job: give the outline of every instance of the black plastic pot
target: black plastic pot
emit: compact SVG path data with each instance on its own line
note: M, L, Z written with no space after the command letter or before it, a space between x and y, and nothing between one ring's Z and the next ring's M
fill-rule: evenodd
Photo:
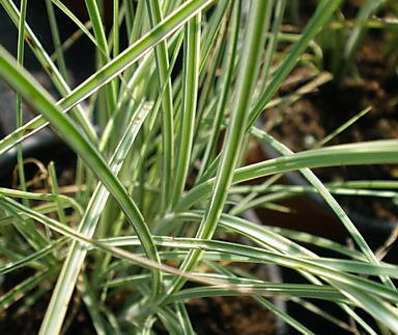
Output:
M74 153L48 127L23 141L21 147L25 158L33 157L45 163L51 160L63 163L55 165L69 165L74 159ZM73 87L90 75L94 68L95 62L93 45L86 37L82 37L70 48L66 52L65 58L73 82L69 84ZM45 6L45 1L38 1L27 5L27 21L40 42L49 53L54 50ZM7 87L5 83L0 81L0 138L4 138L16 128L15 113L15 107L16 101L14 92ZM28 46L25 47L24 67L58 100L59 96L47 75ZM4 10L0 9L0 44L16 57L17 35L17 29ZM17 150L15 147L0 156L0 184L9 186L11 179L12 171L16 164L16 156ZM70 36L76 29L75 24L63 14L56 10L58 24L62 40ZM36 113L24 104L24 123L33 118Z
M20 145L24 158L34 158L44 163L51 161L58 163L62 162L62 164L56 164L56 166L60 165L67 166L74 161L75 155L51 129L47 127L24 140ZM4 83L0 83L0 138L4 138L16 128L15 111L16 98L14 92L9 89ZM0 156L0 184L4 186L10 186L12 178L12 173L17 163L17 146L15 146ZM24 118L24 123L33 118L36 115L30 110L28 106L23 104ZM41 73L36 73L36 78L41 78L44 87L48 81ZM25 171L30 174L29 168Z
M315 193L311 193L304 196L299 196L286 200L285 204L297 210L294 215L277 213L273 211L261 210L259 215L263 220L266 219L268 224L285 226L294 229L306 231L314 234L334 239L343 240L348 236L345 229L335 214L325 202L321 196ZM371 244L377 245L387 239L395 228L398 223L393 224L383 220L366 216L354 210L347 208L348 214L358 229ZM284 180L288 185L309 186L308 181L298 172L290 172L285 174ZM281 155L268 145L262 145L261 148L267 158L275 158Z

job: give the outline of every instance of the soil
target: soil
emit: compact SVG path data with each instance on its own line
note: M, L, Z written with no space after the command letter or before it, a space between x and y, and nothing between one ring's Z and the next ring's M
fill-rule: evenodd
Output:
M215 297L193 300L187 303L187 310L192 322L194 328L198 335L221 335L225 334L238 335L274 335L283 329L278 329L278 323L275 315L261 306L252 298L248 296L235 296L233 297ZM238 269L251 274L256 274L256 277L265 280L270 280L271 275L270 270L267 266L258 264L236 263L233 265ZM232 242L242 242L242 238L238 238L234 235L228 234L220 239ZM274 303L279 304L275 300Z
M283 121L271 128L271 134L295 151L300 151L310 149L318 142L361 111L370 106L372 110L361 118L326 145L332 145L384 139L398 139L398 78L395 71L391 71L392 63L397 61L384 55L382 46L386 43L384 37L377 33L370 33L359 50L354 71L358 74L355 80L352 75L342 79L339 84L334 80L322 86L316 91L307 95L292 105L273 109L266 115L265 124L275 123L275 119L283 115ZM361 167L343 167L315 170L317 175L325 182L352 180L369 180L374 179L395 180L398 175L398 166L384 165ZM356 197L339 197L340 203L350 211L359 212L364 216L391 223L396 223L398 211L395 205L390 201ZM313 72L304 66L294 71L285 85L280 91L281 97L294 92L297 87L313 78Z
M188 303L188 307L189 313L193 321L194 327L198 334L220 335L224 334L239 335L267 335L275 334L276 328L275 317L263 308L261 308L251 297L218 297L196 300Z
M47 290L34 302L29 300L29 293L27 299L22 299L13 304L0 314L0 334L10 334L29 335L38 333L43 318L51 297L51 290ZM88 312L83 303L80 302L78 297L72 298L74 307L70 309L69 317L65 323L64 335L80 334L85 335L95 334ZM14 272L10 275L6 276L4 281L1 286L0 293L0 297L19 283L21 283L35 272L24 269L24 270ZM45 282L41 285L48 289L53 283Z

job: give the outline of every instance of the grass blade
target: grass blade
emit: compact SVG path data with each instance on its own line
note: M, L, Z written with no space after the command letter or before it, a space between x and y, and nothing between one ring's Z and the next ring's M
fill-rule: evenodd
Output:
M200 47L200 39L201 29L200 25L201 19L201 15L199 14L187 23L184 32L184 43L183 96L179 137L179 142L178 159L176 167L176 173L173 197L172 205L175 205L184 190L191 160L191 154L194 136L196 110L197 106L199 73Z
M162 163L162 192L161 205L162 211L168 210L171 195L172 177L174 157L174 112L172 92L171 79L168 73L170 65L169 62L168 45L166 41L162 41L155 49L157 68L160 88L164 87L164 92L162 102L162 148L163 152ZM150 19L152 27L162 21L162 13L159 3L155 0L146 0Z

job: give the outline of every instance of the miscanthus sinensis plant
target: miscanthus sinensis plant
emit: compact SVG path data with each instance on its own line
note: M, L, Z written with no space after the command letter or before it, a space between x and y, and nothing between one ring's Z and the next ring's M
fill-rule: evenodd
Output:
M113 1L112 28L106 29L101 13L101 0L84 0L90 22L82 22L59 0L46 0L55 53L45 49L25 18L27 6L34 6L32 1L0 0L0 4L18 30L16 58L0 46L0 76L16 93L17 129L0 141L1 156L15 147L18 153L19 186L14 189L0 188L1 226L1 277L8 277L21 268L30 270L24 279L0 297L0 309L4 314L15 302L31 309L46 294L51 297L40 328L40 334L52 335L60 333L74 304L73 293L84 302L97 334L156 333L161 327L172 334L195 334L185 306L191 299L227 295L250 295L263 308L271 311L302 334L314 334L309 327L274 303L274 295L302 305L345 330L369 334L398 332L398 296L393 281L398 275L398 267L384 262L370 247L334 197L338 194L396 197L394 190L381 192L381 188L395 188L396 184L389 182L344 182L336 186L322 183L310 169L324 167L398 163L398 141L392 140L324 147L295 153L269 135L262 127L261 118L270 107L282 103L276 94L292 70L303 61L318 65L315 40L342 4L340 0L321 0L302 32L289 38L280 33L286 6L291 5L285 0L163 0ZM273 228L250 221L244 213L292 194L317 192L339 219L353 242L351 247L311 235ZM64 194L51 163L48 168L52 186L44 190L30 190L24 175L23 141L44 127L50 127L77 154L76 179L71 187L76 192ZM71 84L64 51L77 35L90 39L95 50L97 62L95 72L75 87ZM307 282L300 284L267 281L237 266L241 262L286 267L298 272ZM61 97L56 101L23 66L25 48L31 49ZM252 140L273 147L281 156L252 164L245 164L245 155ZM291 188L275 184L281 174L298 169L308 182L308 187ZM61 41L55 11L63 14L76 25L77 33L66 41ZM348 317L340 320L316 306L319 299L336 304ZM23 100L38 114L26 124L22 122ZM312 247L334 252L335 258L319 257ZM116 307L111 297L123 295L123 304ZM264 177L271 178L253 185L244 182ZM305 90L296 92L289 98L296 100ZM315 79L323 80L325 74L319 71ZM290 44L279 53L278 44Z

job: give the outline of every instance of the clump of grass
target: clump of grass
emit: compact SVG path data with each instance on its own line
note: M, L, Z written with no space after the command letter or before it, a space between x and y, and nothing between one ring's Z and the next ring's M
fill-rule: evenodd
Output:
M299 304L346 330L376 334L360 310L367 312L375 319L383 332L398 332L397 293L392 280L398 278L398 267L384 262L376 255L336 200L334 194L396 198L395 182L353 184L348 181L339 185L322 183L310 169L323 167L398 163L398 142L393 140L341 145L295 153L267 133L259 121L269 107L281 103L275 96L287 76L305 58L316 68L317 57L305 57L318 33L324 29L341 4L340 0L321 0L301 35L290 40L281 32L286 1L256 1L170 0L113 1L112 27L109 34L101 17L101 1L85 0L90 23L82 22L58 0L46 1L55 50L53 55L43 47L25 17L27 1L21 1L20 8L11 0L0 0L0 4L19 29L17 60L0 46L0 75L17 93L18 128L0 141L0 155L6 153L45 126L50 126L78 156L73 194L64 195L52 163L48 168L51 187L45 190L29 190L24 175L23 157L18 150L19 187L14 189L0 188L2 276L8 276L18 269L29 268L33 274L0 297L0 310L5 311L13 304L29 297L35 301L51 291L51 299L41 325L40 334L59 334L63 326L75 291L89 312L93 326L98 334L133 332L151 334L161 327L174 334L194 334L185 303L195 298L247 294L302 334L313 334L309 328L273 303L274 295ZM355 243L352 248L316 236L255 224L238 214L266 204L277 207L273 201L304 192L318 192L340 220ZM64 50L72 41L61 42L55 13L56 9L76 24L77 36L84 36L92 42L98 59L96 72L71 90ZM298 271L308 282L301 284L268 282L236 268L240 262L276 265ZM29 46L63 98L56 102L22 66L25 41ZM282 157L245 165L245 155L251 139L272 146ZM298 169L309 182L309 187L273 185L281 174ZM307 299L332 302L346 312L352 323L336 319ZM39 114L27 124L21 124L22 98ZM336 252L341 257L323 258L312 251L311 246ZM231 233L251 243L223 241L220 237L227 232ZM247 185L243 182L270 176L264 184ZM278 52L278 42L291 43L288 52ZM124 306L115 307L112 298L121 294ZM308 89L302 89L291 100L297 100ZM348 122L331 135L336 136L347 127ZM186 281L196 282L196 287L187 288ZM129 41L124 49L122 39ZM388 192L378 189L390 187Z

